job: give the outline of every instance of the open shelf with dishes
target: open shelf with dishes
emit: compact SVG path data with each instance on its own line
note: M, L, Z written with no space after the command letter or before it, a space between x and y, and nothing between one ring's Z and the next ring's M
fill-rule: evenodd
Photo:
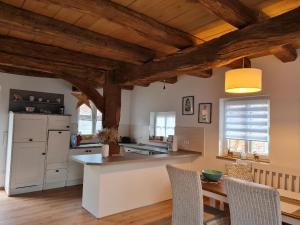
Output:
M56 114L64 114L64 95L62 94L51 93L43 92L39 92L24 90L10 89L9 107L9 111L15 112L30 113Z

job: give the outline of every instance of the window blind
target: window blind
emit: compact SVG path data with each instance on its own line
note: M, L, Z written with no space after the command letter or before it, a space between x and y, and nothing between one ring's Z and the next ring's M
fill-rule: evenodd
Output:
M266 97L262 99L236 100L229 100L225 101L224 106L225 113L224 124L224 131L226 139L236 139L252 141L261 141L265 142L269 141L269 101Z

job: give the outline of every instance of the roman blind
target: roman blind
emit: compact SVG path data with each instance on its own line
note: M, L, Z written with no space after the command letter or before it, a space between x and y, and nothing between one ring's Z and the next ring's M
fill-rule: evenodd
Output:
M261 141L265 142L269 141L269 102L268 98L264 98L229 100L224 101L224 131L226 139L237 139L251 141Z

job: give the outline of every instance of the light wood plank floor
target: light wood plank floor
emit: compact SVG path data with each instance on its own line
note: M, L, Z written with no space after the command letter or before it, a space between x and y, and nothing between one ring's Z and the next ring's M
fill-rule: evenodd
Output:
M157 204L122 213L99 220L96 219L81 207L81 187L79 186L62 189L50 190L49 191L34 193L20 195L16 197L7 197L4 191L0 190L0 225L130 225L171 225L171 201L167 201Z

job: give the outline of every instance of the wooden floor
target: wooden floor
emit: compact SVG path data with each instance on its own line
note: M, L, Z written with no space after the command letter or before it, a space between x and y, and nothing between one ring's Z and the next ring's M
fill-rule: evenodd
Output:
M154 205L122 213L99 220L98 220L93 217L85 210L81 206L81 187L79 186L56 190L51 190L43 192L26 194L15 197L7 197L4 191L0 190L0 225L128 225L171 225L171 201L167 201Z

